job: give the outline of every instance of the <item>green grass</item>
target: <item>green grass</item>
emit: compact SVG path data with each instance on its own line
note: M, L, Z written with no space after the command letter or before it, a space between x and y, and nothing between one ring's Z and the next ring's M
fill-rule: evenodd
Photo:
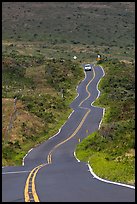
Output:
M135 166L134 161L130 161L126 162L126 161L121 163L117 161L111 160L108 161L109 155L96 152L97 153L93 153L93 155L89 160L90 165L93 167L94 171L99 177L110 180L117 182L119 182L131 184L133 185L134 184ZM128 183L127 181L128 179Z
M89 161L90 164L95 174L100 177L106 179L113 181L125 183L134 185L135 183L135 164L134 155L126 156L126 154L124 154L125 150L121 147L120 143L114 146L115 141L109 141L106 139L102 138L102 136L94 133L94 134L90 135L79 144L76 150L76 156L82 161Z
M94 172L99 176L113 181L117 181L134 185L135 181L135 98L134 87L135 83L134 69L134 65L129 64L121 63L117 60L110 60L102 63L106 75L102 79L99 85L99 89L101 92L100 96L94 103L95 106L100 106L105 108L105 113L100 129L90 135L81 142L76 149L76 154L79 159L83 161L89 161L92 167Z

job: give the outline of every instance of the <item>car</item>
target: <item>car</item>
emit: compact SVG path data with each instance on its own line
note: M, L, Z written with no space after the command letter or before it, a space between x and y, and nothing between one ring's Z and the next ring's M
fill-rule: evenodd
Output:
M85 64L84 66L84 70L87 71L91 71L91 65L89 64Z

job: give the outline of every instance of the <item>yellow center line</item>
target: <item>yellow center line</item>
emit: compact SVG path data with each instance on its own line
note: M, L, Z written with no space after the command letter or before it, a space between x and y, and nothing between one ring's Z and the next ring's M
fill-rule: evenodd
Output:
M50 154L50 158L51 157L54 150L58 147L66 142L76 135L76 134L79 130L83 124L85 120L87 117L87 116L90 112L90 111L89 109L83 118L79 125L70 137L69 137L65 140L64 140L58 144L54 146L54 148L50 151L48 157Z
M39 202L39 200L36 192L35 185L35 178L37 173L40 168L48 164L42 164L38 166L33 169L32 170L29 175L27 179L24 191L25 202L30 202L30 198L29 194L32 193L33 197L33 199L35 202ZM30 182L31 180L32 178L32 182ZM30 186L30 190L29 188Z
M69 136L66 140L64 140L58 144L54 146L52 150L49 153L47 157L47 162L49 163L42 164L38 166L37 166L33 169L32 170L29 175L26 182L24 192L25 202L31 202L31 200L35 202L40 202L39 198L36 191L35 184L35 179L38 172L42 167L48 164L51 164L52 162L52 155L53 151L61 145L68 141L69 140L73 137L74 137L81 127L86 119L91 110L87 108L88 110L84 116L80 123L76 129L73 133L73 134ZM86 86L86 90L88 94L88 96L79 104L79 108L81 106L83 102L87 100L90 96L91 95L89 91L88 92L88 87L91 82L92 82L95 77L95 72L93 68L93 74L94 74L92 79L91 80ZM29 194L32 194L33 198L31 198Z
M24 191L25 198L25 202L30 202L29 192L28 188L29 190L29 184L31 176L37 167L35 167L30 173L27 179Z
M33 177L32 180L32 192L35 202L40 202L38 196L36 192L35 183L35 178L38 171L41 167L41 165L35 172ZM42 165L42 167L43 167L43 166Z
M76 135L76 134L79 130L83 124L86 118L90 112L91 110L87 108L89 110L87 112L78 126L71 136L69 137L65 140L64 140L58 144L53 147L53 148L49 153L47 159L49 162L50 163L51 163L51 159L53 151L58 147L66 142ZM92 82L95 77L95 72L93 67L93 77L86 86L86 90L88 94L88 96L79 104L79 108L81 106L83 102L87 100L91 95L88 89L89 84ZM50 161L49 159L50 157Z
M90 80L86 87L86 91L88 94L88 95L79 105L79 106L83 105L81 104L84 103L84 101L86 101L91 95L88 89L89 84L92 82L95 77L95 72L94 67L92 67L93 71L93 77L91 81Z

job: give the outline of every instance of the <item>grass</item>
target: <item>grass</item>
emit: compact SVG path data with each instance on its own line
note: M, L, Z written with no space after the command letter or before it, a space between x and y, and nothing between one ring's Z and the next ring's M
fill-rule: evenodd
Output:
M135 30L135 6L134 2L61 2L27 2L2 2L2 16L3 22L2 26L3 40L3 51L10 53L16 51L24 55L32 55L34 56L39 54L43 55L47 58L59 58L61 57L69 59L73 59L74 54L78 57L77 60L82 62L87 61L94 61L98 52L106 55L109 57L116 57L120 59L124 58L129 61L134 58Z
M7 2L3 2L2 6L3 26L3 39L15 39L21 41L25 39L26 42L27 40L34 41L45 41L45 44L70 44L84 44L104 45L113 46L118 45L123 46L126 42L126 45L134 45L134 23L135 19L134 12L134 2L129 2L129 5L125 2L104 2L100 3L100 2L48 2L43 3L39 2L30 2L26 4L25 2ZM104 23L107 27L103 27ZM14 28L12 25L14 21ZM50 15L50 21L48 20ZM129 38L128 36L133 36ZM110 37L113 35L113 38ZM127 39L125 42L125 38Z
M94 170L94 172L102 178L103 178L117 182L127 183L127 177L128 179L128 184L134 185L134 169L135 167L133 161L128 162L128 166L126 162L121 163L117 161L111 160L113 161L109 161L106 159L110 156L106 154L98 153L96 152L89 160L91 166L93 166ZM130 169L129 166L129 165L131 165Z
M105 113L100 129L90 135L81 142L76 149L76 154L79 159L83 161L89 161L92 167L94 172L99 176L106 179L125 183L135 185L135 114L135 105L134 84L135 80L134 75L134 65L122 63L117 60L110 60L102 63L106 75L101 81L99 85L99 90L101 90L101 95L94 103L95 106L100 106L105 108Z

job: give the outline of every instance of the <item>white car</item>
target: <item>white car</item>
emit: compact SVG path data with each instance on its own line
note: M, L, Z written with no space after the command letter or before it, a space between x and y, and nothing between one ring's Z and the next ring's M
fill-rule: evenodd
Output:
M87 71L91 71L91 65L89 64L85 64L84 66L84 70Z

